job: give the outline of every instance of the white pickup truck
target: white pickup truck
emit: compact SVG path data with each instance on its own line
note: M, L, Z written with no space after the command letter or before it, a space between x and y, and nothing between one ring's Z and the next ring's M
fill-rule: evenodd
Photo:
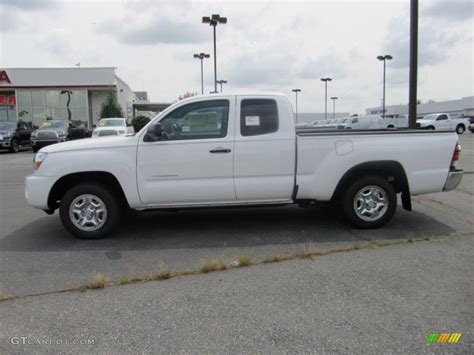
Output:
M304 208L318 201L340 202L341 210L351 223L360 228L377 228L388 222L395 212L397 205L397 193L401 193L401 201L404 208L411 211L411 195L451 190L458 185L462 177L462 171L456 168L460 148L456 134L449 132L431 132L415 130L347 130L322 131L317 129L295 129L292 107L287 97L282 94L261 93L240 95L220 94L196 97L175 103L157 116L135 136L121 136L104 139L88 139L52 145L39 150L34 159L35 173L26 178L25 194L29 204L50 214L59 208L59 215L65 228L78 238L98 238L109 234L119 221L122 211L129 209L172 209L207 207L298 204Z
M432 130L436 130L455 131L459 134L463 134L469 126L469 120L464 118L460 118L454 119L449 114L443 113L435 113L424 116L421 120L417 120L417 127L424 129Z

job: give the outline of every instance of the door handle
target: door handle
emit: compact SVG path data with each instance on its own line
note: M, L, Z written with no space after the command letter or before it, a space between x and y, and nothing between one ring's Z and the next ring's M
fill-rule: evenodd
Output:
M231 151L231 149L221 148L223 147L218 147L216 148L215 148L209 151L211 153L230 153Z

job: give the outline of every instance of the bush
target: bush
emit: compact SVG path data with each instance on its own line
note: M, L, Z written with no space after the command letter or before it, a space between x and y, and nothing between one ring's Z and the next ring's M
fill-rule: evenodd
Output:
M137 116L132 119L131 123L134 128L135 132L137 132L143 128L150 120L151 119L145 116Z

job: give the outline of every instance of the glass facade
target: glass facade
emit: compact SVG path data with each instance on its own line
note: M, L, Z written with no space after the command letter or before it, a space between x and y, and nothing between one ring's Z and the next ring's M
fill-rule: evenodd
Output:
M48 119L78 121L87 126L89 109L88 107L87 90L16 90L17 98L18 118L26 122L31 122L34 126L39 126Z

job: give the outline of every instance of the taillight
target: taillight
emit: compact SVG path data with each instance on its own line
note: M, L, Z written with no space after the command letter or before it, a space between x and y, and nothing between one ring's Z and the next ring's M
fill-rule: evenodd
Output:
M461 147L459 143L457 143L455 147L455 148L452 159L451 164L451 169L452 169L456 168L457 162L458 162L461 150Z

